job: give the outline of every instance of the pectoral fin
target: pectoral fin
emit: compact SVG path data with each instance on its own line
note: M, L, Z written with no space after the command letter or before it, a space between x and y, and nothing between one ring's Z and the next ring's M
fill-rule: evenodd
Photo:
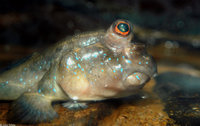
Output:
M51 104L51 100L50 100L46 97L36 93L25 93L16 100L14 102L11 107L11 109L8 115L9 116L8 118L10 122L15 123L35 124L37 123L44 122L48 122L52 120L56 117L58 116Z
M77 110L86 109L88 107L87 104L88 103L82 102L72 101L68 101L68 102L61 104L64 105L62 106L71 110Z

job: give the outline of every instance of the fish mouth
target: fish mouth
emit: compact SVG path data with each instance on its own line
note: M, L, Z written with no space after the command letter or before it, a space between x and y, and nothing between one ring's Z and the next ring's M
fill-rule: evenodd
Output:
M140 72L135 72L133 73L128 75L124 81L124 87L129 90L138 89L140 89L144 87L144 86L151 78L150 76L144 73Z

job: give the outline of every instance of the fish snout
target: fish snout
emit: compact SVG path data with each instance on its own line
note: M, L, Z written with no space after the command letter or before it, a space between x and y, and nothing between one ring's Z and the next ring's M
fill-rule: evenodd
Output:
M130 89L133 88L142 88L145 84L147 82L151 79L150 78L147 74L139 72L135 72L133 73L128 76L127 77L125 80L125 87L130 88Z

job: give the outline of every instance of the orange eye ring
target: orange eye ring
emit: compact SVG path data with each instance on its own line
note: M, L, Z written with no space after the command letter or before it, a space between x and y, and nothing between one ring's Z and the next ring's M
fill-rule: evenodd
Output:
M124 21L121 21L117 22L117 23L114 28L114 31L118 34L123 36L127 36L130 32L130 28L131 30L129 23L128 23Z

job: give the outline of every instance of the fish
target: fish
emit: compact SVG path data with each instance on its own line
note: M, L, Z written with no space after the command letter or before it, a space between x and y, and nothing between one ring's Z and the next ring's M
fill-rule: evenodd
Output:
M27 124L35 124L43 122L50 122L59 116L52 106L52 102L64 101L63 106L69 109L73 109L86 108L89 101L100 101L108 99L114 99L126 97L135 94L144 87L144 86L157 72L157 66L155 61L152 56L147 53L145 45L141 43L134 42L132 41L134 32L132 23L123 19L119 19L112 23L110 27L106 30L101 30L90 32L81 33L67 38L59 42L40 52L33 53L33 55L26 61L19 65L0 74L0 100L8 100L13 101L9 114L8 120L12 120L12 122L17 122Z

